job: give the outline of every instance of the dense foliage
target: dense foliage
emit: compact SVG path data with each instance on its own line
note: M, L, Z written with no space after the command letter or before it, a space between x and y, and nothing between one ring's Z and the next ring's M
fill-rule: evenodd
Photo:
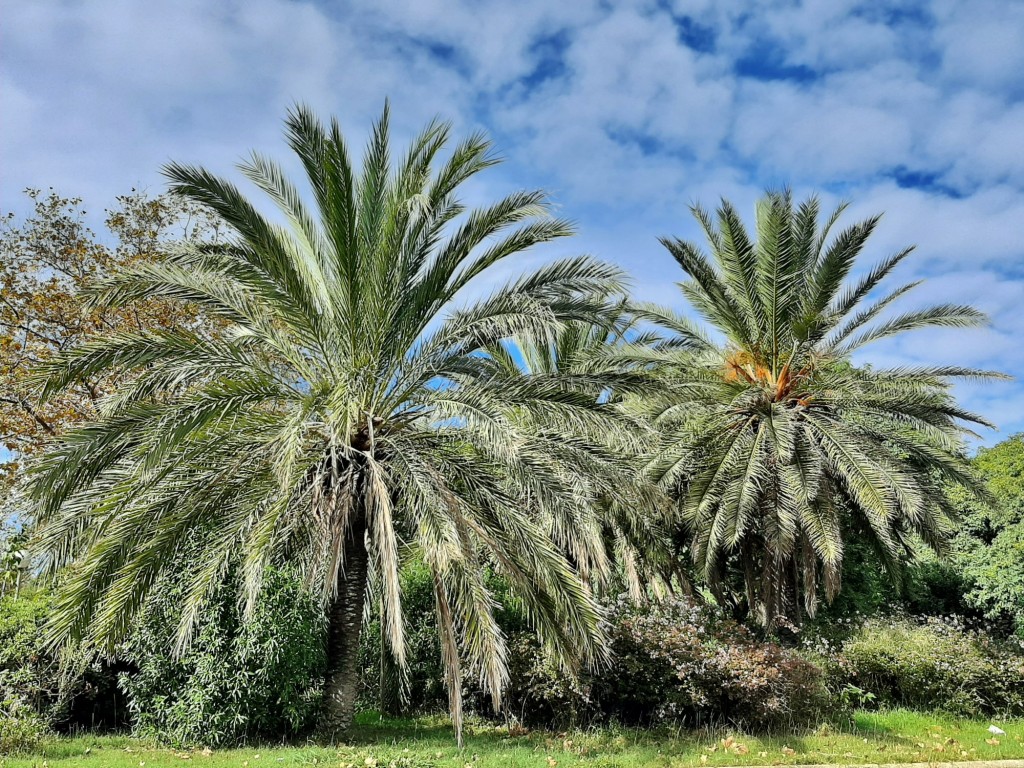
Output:
M65 730L80 728L107 729L121 727L128 721L127 707L117 688L117 666L81 649L67 648L59 652L47 647L44 627L53 605L52 595L43 590L28 588L17 596L11 595L0 599L0 751L18 749L52 729Z
M839 593L845 542L856 532L869 540L891 571L912 557L919 542L942 553L953 531L951 505L944 492L947 481L976 488L961 448L965 424L986 422L958 406L951 392L952 380L993 375L954 366L855 367L849 357L873 342L920 328L977 326L986 318L969 306L945 304L888 316L888 309L917 284L902 285L875 299L876 291L913 250L909 247L881 261L859 278L847 283L879 217L833 232L843 206L821 222L815 197L795 205L788 192L767 193L756 205L756 238L749 234L732 206L724 201L715 217L698 207L692 211L706 233L709 253L692 243L666 237L662 241L688 277L681 291L716 335L668 311L650 307L643 314L673 332L672 347L658 355L667 389L646 394L639 403L663 438L649 467L659 484L678 493L690 552L708 586L721 601L727 596L722 584L735 572L741 580L744 600L760 624L771 628L784 616L799 622L817 609L819 583L830 600Z
M118 656L131 664L132 671L121 675L136 732L175 744L217 746L222 744L296 736L310 730L318 713L325 662L323 614L296 578L277 570L267 575L264 598L249 621L244 621L229 578L215 594L197 621L199 632L184 654L176 657L169 654L188 582L178 574L165 577Z
M1006 619L1024 638L1024 435L1016 435L989 449L981 449L972 463L986 482L990 495L989 501L976 499L962 489L955 488L950 492L962 515L962 525L955 543L955 560L968 584L965 595L966 600L993 620Z
M59 697L60 678L59 663L52 655L42 652L42 626L52 605L48 595L40 592L22 595L17 598L7 597L0 600L0 703L6 716L15 719L30 719L46 724L55 719L54 713Z
M91 282L123 267L157 260L179 244L217 241L217 224L205 209L166 195L153 197L133 191L118 198L114 207L104 213L105 231L98 235L87 227L81 199L64 197L52 191L26 190L34 211L22 222L9 213L0 220L0 493L26 460L40 452L47 440L84 420L96 417L98 402L123 381L116 377L80 377L59 396L42 403L39 398L40 383L30 374L56 354L108 333L163 329L182 323L197 324L203 320L190 308L155 299L141 302L128 309L88 307L84 290Z
M965 717L1024 716L1024 652L1019 645L999 642L979 632L967 630L955 622L933 618L924 621L875 619L865 622L852 637L843 643L838 653L832 652L826 659L835 681L869 692L876 704L924 710L938 710Z
M613 659L609 666L574 681L560 674L542 654L524 645L510 691L514 712L531 724L593 719L631 723L675 722L691 726L726 723L755 731L804 726L830 717L832 706L821 669L795 652L770 641L759 640L744 627L722 618L711 609L683 600L670 600L651 605L638 605L623 599L613 607L610 621Z
M809 724L830 716L834 703L825 687L823 672L813 663L775 642L760 640L739 624L722 618L714 609L681 599L639 605L624 597L608 606L609 636L612 654L610 663L575 677L567 674L528 631L513 597L506 593L500 614L511 651L510 675L505 714L525 726L565 726L612 722L647 724L666 722L691 725L728 723L757 731ZM443 677L439 662L436 624L426 622L416 625L416 654L411 657L410 695L396 711L407 714L431 712L443 706ZM377 647L371 640L364 649L366 706L372 708L388 696ZM483 717L495 716L488 699L470 682L464 691L465 700ZM402 581L410 587L407 605L416 606L415 588L422 578L414 569Z

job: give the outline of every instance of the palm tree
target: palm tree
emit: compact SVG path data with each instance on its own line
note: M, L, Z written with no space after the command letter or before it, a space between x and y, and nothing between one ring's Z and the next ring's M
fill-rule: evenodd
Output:
M548 520L552 538L561 545L594 587L605 591L626 588L634 600L643 600L651 589L660 593L665 585L664 571L670 566L664 523L668 498L642 474L635 446L648 443L653 436L647 424L628 413L630 433L600 430L590 434L590 439L604 445L611 455L630 455L629 462L639 469L633 481L608 485L597 505L598 516L574 524L571 538L558 527L563 522L557 518ZM578 321L563 324L554 334L521 333L487 350L495 379L515 385L523 379L550 378L616 408L625 397L643 395L655 384L648 371L621 353L624 348L642 347L660 341L658 334L639 330L625 298L619 298L601 323ZM548 421L515 407L509 416L521 428L542 437L550 431ZM607 565L615 565L614 574ZM580 535L590 525L586 536ZM607 576L617 576L609 583Z
M311 209L277 164L256 154L238 167L273 200L287 227L263 215L233 185L198 167L167 165L172 192L212 209L234 233L228 245L183 251L162 263L136 265L96 287L95 303L115 307L152 297L192 303L227 326L222 338L207 338L192 329L115 335L68 353L46 368L46 394L98 372L134 372L133 384L107 399L98 420L70 433L56 445L36 470L37 540L49 571L64 572L51 630L57 640L79 637L108 646L124 635L156 578L184 539L200 540L203 559L195 563L177 637L179 650L188 644L199 609L230 566L240 568L245 606L256 604L267 564L288 563L321 595L330 626L322 730L333 738L352 722L357 684L359 638L368 594L381 595L386 642L399 665L406 661L398 569L406 557L420 557L431 571L453 717L460 740L463 661L499 705L506 678L506 647L482 573L488 563L510 582L549 652L571 670L604 657L599 608L583 580L532 512L557 520L569 543L589 524L594 498L633 474L629 465L586 434L617 429L622 417L599 402L600 380L568 385L553 376L494 382L484 350L517 333L552 334L569 321L602 322L609 292L622 290L619 271L581 256L558 260L512 281L463 309L447 308L471 281L531 246L571 234L569 223L551 216L543 192L517 192L488 207L467 211L456 194L464 182L497 162L486 139L473 134L441 158L451 127L431 122L397 163L391 162L388 107L373 129L360 172L354 169L337 120L326 126L301 106L286 116L287 140L305 171L315 208ZM544 439L507 418L512 407L546 422Z
M852 365L850 356L870 343L918 328L978 326L986 318L972 307L947 304L893 315L886 310L917 284L902 285L872 300L874 290L914 249L906 247L844 286L879 216L856 224L830 236L844 205L819 225L819 202L812 197L795 208L789 192L768 192L756 205L756 239L752 239L732 206L724 200L715 218L699 206L691 209L708 240L710 255L691 243L665 237L661 241L690 279L680 285L684 295L715 333L709 336L685 317L650 305L638 313L671 331L670 348L636 354L665 366L661 373L670 388L643 404L664 438L649 467L659 483L677 492L694 564L720 598L725 574L740 572L747 605L769 627L785 614L801 620L800 593L807 613L814 614L819 579L823 579L829 599L839 590L844 537L862 526L894 572L920 542L942 552L949 536L952 510L942 491L942 481L952 480L976 487L964 459L961 440L967 423L987 423L959 407L949 391L952 379L995 375L959 367L873 367Z

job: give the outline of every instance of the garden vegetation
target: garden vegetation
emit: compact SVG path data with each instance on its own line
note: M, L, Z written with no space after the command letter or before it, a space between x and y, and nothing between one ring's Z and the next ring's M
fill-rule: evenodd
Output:
M725 727L764 734L852 724L863 707L905 707L971 718L1024 717L1022 552L1024 443L1019 436L969 459L963 438L987 421L957 405L951 383L1000 375L957 366L888 368L861 364L873 342L924 328L970 328L987 322L980 311L954 303L903 311L899 302L917 283L888 285L912 248L863 264L878 217L851 224L784 190L766 192L747 224L731 204L692 209L707 244L664 237L693 315L634 301L621 269L585 256L566 256L499 282L526 250L573 234L542 191L517 192L470 210L459 193L499 160L479 134L454 142L449 124L433 121L399 154L391 146L387 106L356 163L339 126L297 106L285 120L286 138L304 178L297 187L277 163L255 152L239 169L265 198L251 201L232 182L190 165L169 164L170 196L126 195L106 220L117 244L104 246L83 226L78 201L31 192L36 215L3 231L0 424L10 456L4 477L5 552L0 580L0 751L31 751L54 730L122 729L181 748L315 736L330 743L350 737L358 710L417 716L447 711L461 745L466 713L515 728Z

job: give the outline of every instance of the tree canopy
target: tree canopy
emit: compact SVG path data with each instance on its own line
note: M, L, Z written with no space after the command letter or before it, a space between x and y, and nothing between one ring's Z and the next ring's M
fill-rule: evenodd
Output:
M1009 617L1014 623L1018 634L1024 635L1024 435L1017 434L990 448L981 448L972 463L983 479L989 493L986 499L978 499L958 486L950 490L951 496L963 521L955 543L955 559L968 582L966 599L994 619Z
M548 339L568 322L605 323L608 299L624 287L620 270L585 257L562 258L524 275L455 310L451 305L477 277L529 247L571 234L570 223L552 216L544 192L517 192L482 208L467 210L458 195L466 181L497 163L487 139L473 134L442 155L452 133L448 123L431 122L398 158L391 153L388 108L375 125L360 167L354 165L338 122L323 123L301 106L286 119L286 139L305 172L312 207L276 163L254 152L239 168L273 202L286 225L277 224L229 182L197 167L173 163L165 169L174 194L211 210L228 230L224 241L125 266L97 282L92 305L104 311L128 311L144 300L196 307L227 329L215 338L180 322L161 329L122 330L62 353L42 366L43 399L59 397L78 381L130 374L130 384L102 399L95 420L67 432L35 467L39 549L49 572L64 571L51 628L56 638L82 637L108 647L122 635L183 539L202 542L184 599L178 646L187 645L202 606L231 564L241 568L242 597L250 609L258 602L267 566L280 563L300 571L329 614L328 663L323 728L329 735L348 728L356 695L359 634L367 595L380 595L385 639L400 666L405 660L399 567L413 553L430 568L453 713L459 733L464 658L498 705L507 675L507 652L483 575L485 563L505 576L550 654L570 669L605 656L599 609L582 575L607 568L604 550L593 540L595 499L627 500L638 473L624 455L608 449L610 433L629 443L629 419L603 402L600 393L621 383L610 376L540 373L496 380L486 350L513 336Z
M85 378L69 384L60 394L40 403L38 382L31 378L35 369L57 355L102 334L129 330L138 332L200 321L193 308L151 299L124 309L87 307L84 289L93 281L120 268L157 259L177 243L216 239L216 222L203 209L167 195L154 197L134 191L118 198L116 206L105 213L106 232L99 236L87 227L81 199L27 189L33 212L22 222L9 213L0 224L0 447L9 453L0 466L7 482L12 482L24 460L39 453L47 440L96 415L96 404L118 384L118 379Z
M972 327L986 322L983 314L968 306L946 304L894 314L886 312L917 283L898 286L876 298L874 291L913 250L908 247L886 258L855 280L853 269L879 217L836 230L843 206L821 221L818 202L814 197L795 205L788 191L767 193L757 204L753 237L726 200L713 215L698 206L692 212L703 229L709 250L676 238L661 239L687 276L680 289L712 333L667 310L647 306L640 313L671 332L670 345L649 355L670 387L639 403L663 438L648 467L659 484L678 493L691 554L713 592L719 594L728 569L740 570L748 603L764 625L815 610L819 580L831 597L839 588L844 540L855 517L890 566L911 558L918 540L942 552L953 531L951 507L943 492L943 479L976 487L961 448L967 424L986 424L983 418L959 407L950 392L950 381L996 375L960 367L869 367L852 365L850 355L876 341L925 327Z

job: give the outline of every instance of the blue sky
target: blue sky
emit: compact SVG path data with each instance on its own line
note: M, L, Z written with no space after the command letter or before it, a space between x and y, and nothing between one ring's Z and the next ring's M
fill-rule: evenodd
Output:
M695 200L711 207L724 195L748 213L763 187L789 184L799 197L816 191L828 205L850 199L849 222L883 210L886 214L867 251L868 262L914 242L920 249L897 278L928 277L904 307L939 301L971 302L992 315L991 328L969 332L929 331L875 347L862 358L879 364L955 362L1010 372L1017 382L959 386L963 401L1001 426L986 444L1024 429L1024 238L1024 2L851 2L840 0L805 2L588 2L392 0L333 2L179 0L159 3L116 0L22 2L3 0L0 33L0 208L23 212L23 187L54 187L98 212L132 187L160 191L159 165L171 159L199 163L224 174L251 148L282 156L281 119L289 104L305 100L323 114L337 114L353 139L360 140L388 96L399 140L437 114L453 120L459 132L484 129L508 161L469 190L481 202L514 188L544 186L579 227L580 236L506 266L508 272L569 252L588 252L629 269L639 296L683 307L674 283L681 274L656 241L658 234L698 237L686 207Z

